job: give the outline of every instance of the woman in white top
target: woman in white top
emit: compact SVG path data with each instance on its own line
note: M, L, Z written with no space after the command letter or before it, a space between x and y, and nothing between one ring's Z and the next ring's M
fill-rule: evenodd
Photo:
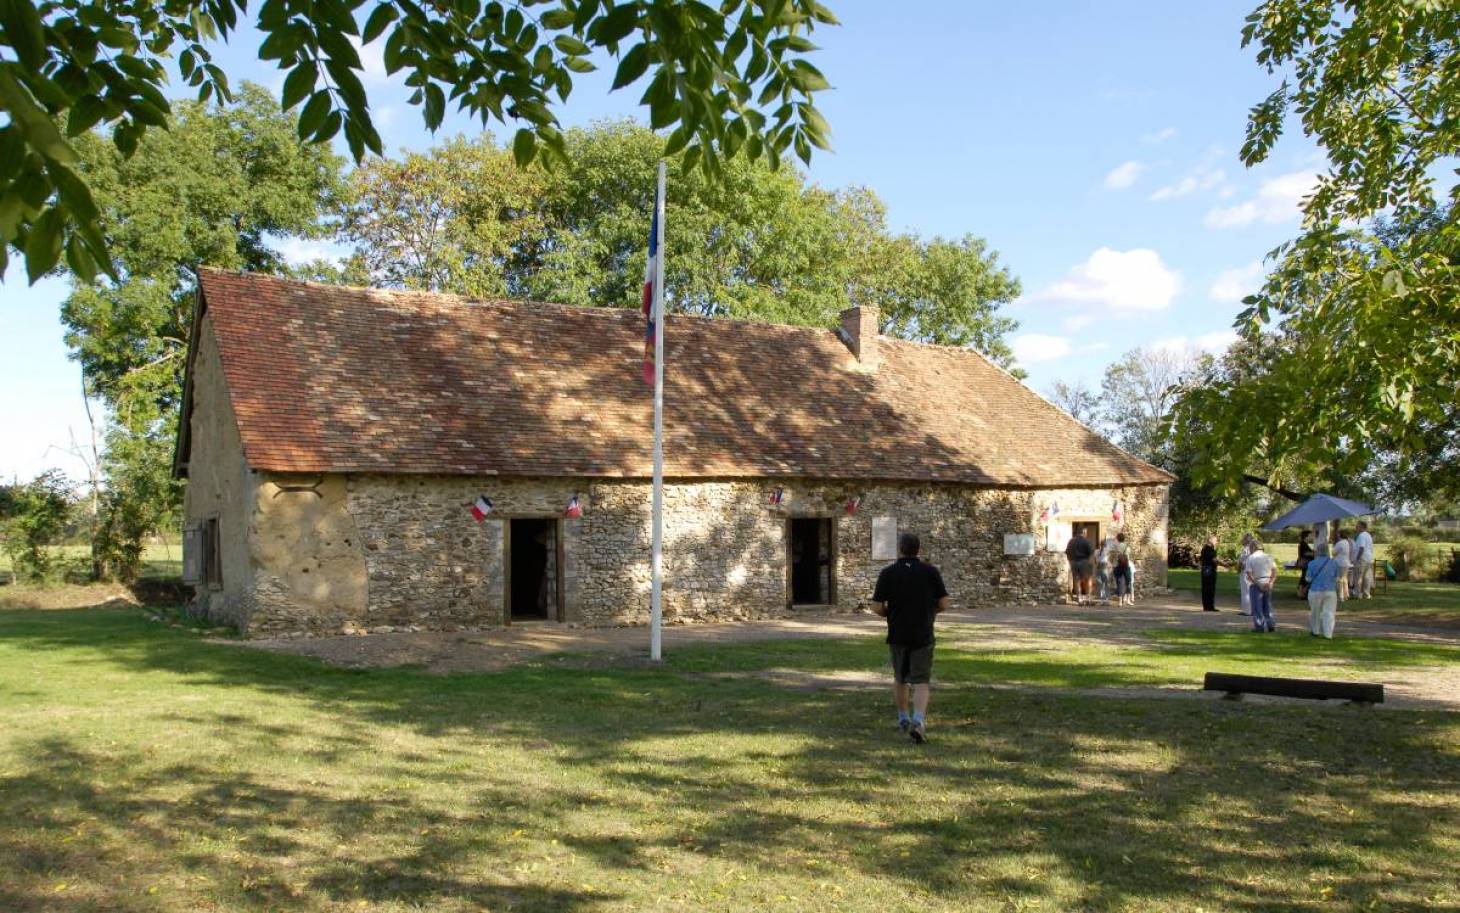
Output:
M1346 601L1349 597L1349 575L1352 562L1352 547L1349 530L1341 529L1338 533L1338 540L1333 547L1332 556L1339 568L1338 593L1339 602Z

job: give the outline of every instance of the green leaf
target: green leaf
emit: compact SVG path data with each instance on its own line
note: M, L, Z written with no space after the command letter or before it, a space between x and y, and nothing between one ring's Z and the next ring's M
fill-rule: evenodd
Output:
M308 139L317 134L331 111L331 100L329 91L322 89L313 94L305 105L299 116L297 126L298 135L302 139Z
M680 127L671 133L667 140L662 154L666 158L672 157L686 146L690 138L690 133L682 127Z
M631 48L621 59L611 86L610 92L633 83L642 76L647 69L650 61L647 43L640 43Z
M49 55L46 45L43 23L36 4L27 0L0 0L0 30L3 30L4 43L11 47L23 65L38 72L43 69Z
M383 3L374 9L366 22L361 38L363 44L371 44L382 34L387 26L397 18L398 14L395 7L388 3Z
M513 154L518 167L525 167L532 161L536 153L536 136L531 130L524 128L516 132L513 143Z
M314 60L306 60L295 67L286 78L283 85L281 96L281 106L286 110L291 109L311 93L314 89L318 76L318 71Z
M579 57L568 57L563 60L563 65L572 72L581 73L587 73L596 70L596 66L586 59Z
M640 11L637 2L626 2L613 7L610 11L595 21L588 36L600 45L614 45L634 31L640 20Z
M582 56L590 53L591 49L586 43L574 37L566 35L561 35L554 38L553 44L562 54L573 56Z
M567 28L573 24L574 17L573 13L565 9L559 8L544 13L538 20L544 28L555 30Z
M74 138L89 130L105 116L106 106L99 96L88 94L80 97L70 111L67 120L67 136Z
M76 154L65 140L50 116L36 104L29 92L12 78L10 67L15 64L0 64L0 102L21 129L29 146L48 159L70 165L78 161Z
M52 206L30 228L25 246L25 254L29 281L32 285L52 270L59 260L62 250L62 238L63 212L58 206Z

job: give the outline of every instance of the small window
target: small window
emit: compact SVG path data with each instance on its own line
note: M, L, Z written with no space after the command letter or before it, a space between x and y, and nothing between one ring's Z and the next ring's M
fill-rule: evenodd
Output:
M203 582L202 567L202 531L200 526L188 526L183 531L183 582L187 585L197 585Z
M201 548L203 580L210 588L221 589L223 585L222 572L221 547L218 517L208 517L201 526L202 540Z

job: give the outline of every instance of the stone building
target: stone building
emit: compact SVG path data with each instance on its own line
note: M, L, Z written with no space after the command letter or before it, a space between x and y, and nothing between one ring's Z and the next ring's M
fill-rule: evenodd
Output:
M648 618L652 396L640 379L643 327L638 313L335 287L209 270L201 274L175 471L186 478L185 567L200 613L253 634L508 624L531 618L590 624L638 623ZM876 311L852 308L836 330L670 316L666 328L665 614L668 620L747 618L813 606L854 607L867 599L899 529L921 533L926 554L941 567L956 605L1056 602L1069 585L1062 547L1076 525L1104 536L1118 504L1138 568L1138 585L1164 585L1168 475L1107 443L971 350L911 343L878 336ZM479 496L493 505L483 522L470 511Z

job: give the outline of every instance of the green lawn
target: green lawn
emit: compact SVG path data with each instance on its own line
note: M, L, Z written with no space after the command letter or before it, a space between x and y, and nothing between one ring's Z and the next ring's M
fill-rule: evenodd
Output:
M1402 615L1420 619L1460 620L1460 585L1445 583L1390 581L1385 588L1376 581L1375 596L1369 600L1346 602L1338 609L1340 624L1345 613L1359 612L1376 615ZM1280 570L1280 578L1274 593L1274 608L1306 610L1307 600L1299 600L1296 594L1297 571ZM1217 585L1218 608L1236 609L1239 604L1238 577L1235 571L1219 570ZM1171 569L1168 573L1169 585L1174 589L1196 593L1200 591L1199 570L1188 569Z
M182 553L181 544L177 542L148 543L143 554L143 567L141 573L142 578L173 578L180 577L182 572ZM71 559L90 558L90 547L86 545L56 546L51 550L57 557ZM0 581L8 580L13 569L11 557L0 550Z
M559 659L495 674L436 677L412 670L349 671L239 647L215 645L124 611L0 611L0 911L564 911L1297 910L1442 909L1460 904L1455 862L1460 845L1460 714L1159 699L1109 699L1045 690L986 690L981 680L1083 685L1186 679L1196 667L1266 668L1287 646L1305 662L1339 662L1372 669L1457 662L1453 648L1372 641L1314 645L1306 638L1169 632L1138 651L1076 645L1066 652L983 653L962 640L940 646L939 674L951 684L936 698L934 743L919 749L894 736L881 691L804 691L772 685L754 671L781 666L881 671L883 648L873 639L707 647L673 654L664 668L605 668Z

